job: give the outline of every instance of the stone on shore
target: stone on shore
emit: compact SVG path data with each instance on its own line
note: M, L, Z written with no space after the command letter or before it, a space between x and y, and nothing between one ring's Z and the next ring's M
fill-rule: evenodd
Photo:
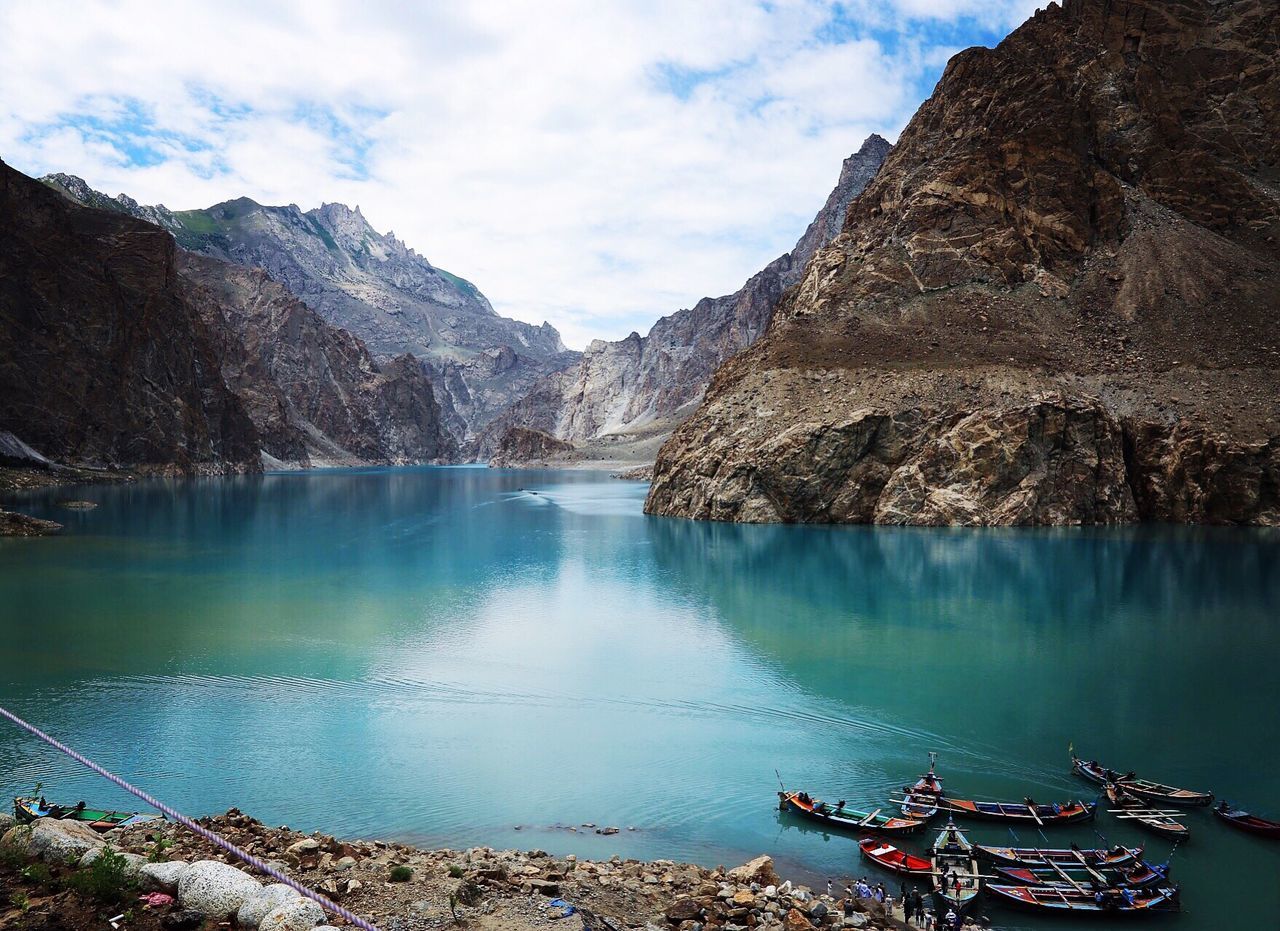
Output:
M813 931L814 926L797 908L792 908L787 913L784 919L784 923L785 931Z
M5 813L0 813L0 836L4 835L4 834L17 823L14 817Z
M184 908L199 911L211 918L225 918L238 910L246 900L257 894L262 888L260 883L231 865L217 861L205 860L192 863L180 878L178 886L178 900Z
M180 880L188 868L189 863L175 861L174 862L146 863L139 871L140 886L144 892L162 892L176 896Z
M91 849L104 846L104 839L91 828L82 822L45 818L40 818L32 823L28 853L51 863L65 863L72 858L78 859Z
M300 899L294 902L277 907L265 916L258 927L260 931L310 931L325 920L324 912L316 902L308 899Z
M236 915L236 923L239 927L247 929L257 929L268 914L278 908L298 901L301 897L292 887L278 883L267 886L244 902L240 907Z
M735 868L728 871L728 878L734 882L746 884L754 882L762 886L771 885L778 883L778 877L774 871L772 858L766 855L762 855L741 866Z

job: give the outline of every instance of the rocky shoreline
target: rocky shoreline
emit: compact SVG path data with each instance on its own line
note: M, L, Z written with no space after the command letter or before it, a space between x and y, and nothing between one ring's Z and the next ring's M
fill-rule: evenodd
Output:
M550 927L604 931L817 931L824 928L901 929L900 912L869 899L855 899L847 916L835 897L777 877L768 855L732 869L703 867L666 860L641 861L619 857L595 861L537 850L426 849L385 841L341 841L329 835L270 827L234 809L199 822L284 873L388 931L466 927L494 931L530 931ZM82 824L42 818L30 826L15 825L7 815L0 818L0 931L40 931L96 925L115 917L118 929L249 928L258 931L301 931L344 924L284 885L262 883L220 850L179 825L157 822L97 834ZM83 890L97 888L75 877L104 874L117 866L123 887L117 900L98 900Z

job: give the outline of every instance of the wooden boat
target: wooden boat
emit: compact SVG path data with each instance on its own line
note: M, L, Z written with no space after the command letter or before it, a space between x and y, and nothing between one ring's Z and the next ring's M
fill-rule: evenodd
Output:
M94 809L88 808L82 801L75 806L50 805L42 799L27 797L16 797L14 801L14 812L18 821L25 824L44 817L62 820L71 820L84 823L92 829L103 832L119 827L125 827L164 819L161 815Z
M1125 813L1122 817L1135 822L1145 828L1163 836L1178 840L1188 840L1190 835L1190 829L1177 820L1175 816L1151 808L1148 802L1141 799L1114 783L1107 783L1105 787L1106 794L1110 802Z
M1137 890L1133 889L1079 890L1054 886L1035 886L991 884L986 889L1000 902L1048 914L1076 913L1102 915L1138 914L1180 910L1178 887L1161 887Z
M995 871L1002 879L1025 885L1042 886L1057 886L1072 888L1076 885L1106 888L1142 888L1168 882L1168 870L1166 866L1155 866L1144 861L1138 861L1128 868L1108 869L1100 871L1085 868L1079 865L1073 867L1059 866L1036 868L1008 866L996 866Z
M981 878L974 854L973 846L955 824L950 819L938 836L931 851L931 859L935 885L933 893L940 915L953 908L957 914L963 914L971 907L981 890Z
M923 821L882 814L880 809L868 812L851 809L842 801L832 806L803 792L784 792L778 792L781 810L794 813L829 826L855 831L869 831L898 836L916 833L924 826Z
M1095 816L1097 802L1087 803L1081 800L1059 804L1038 804L1029 799L1020 803L975 801L942 797L937 800L939 809L949 814L978 819L1034 824L1038 827L1069 824L1089 820Z
M1241 830L1261 836L1280 840L1280 822L1269 820L1251 814L1242 810L1233 808L1225 801L1213 808L1214 814L1227 823Z
M1133 772L1123 773L1104 767L1096 761L1084 761L1072 755L1073 770L1084 778L1104 786L1109 782L1116 784L1137 796L1162 803L1188 807L1209 806L1215 798L1212 793L1179 788L1139 778Z
M923 857L912 855L880 840L865 837L858 844L863 856L880 866L901 875L916 876L930 875L932 871L931 861Z
M977 857L997 864L1030 867L1041 867L1053 863L1063 866L1081 865L1096 869L1117 868L1126 866L1142 858L1143 847L1128 848L1120 846L1109 849L1083 849L1075 847L1060 849L1018 848L975 845L974 850Z
M937 800L944 794L942 781L935 773L937 752L930 752L930 765L928 771L923 774L912 787L904 787L905 798L901 803L901 810L904 816L916 820L926 821L936 815L938 810Z

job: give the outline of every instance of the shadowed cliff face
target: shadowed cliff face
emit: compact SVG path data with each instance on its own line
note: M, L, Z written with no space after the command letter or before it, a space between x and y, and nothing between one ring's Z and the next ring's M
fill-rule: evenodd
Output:
M841 235L816 255L780 306L764 339L720 368L699 411L676 432L660 454L647 507L651 513L722 520L988 524L1105 523L1143 519L1223 523L1280 523L1280 187L1280 51L1274 4L1260 0L1077 0L1039 13L997 47L957 54L873 181L852 203Z
M172 237L147 222L75 205L52 190L0 163L0 431L9 431L47 457L73 463L130 466L187 473L256 470L259 466L257 431L235 396L225 386L208 328L182 295Z
M509 426L531 427L572 443L610 435L632 433L654 424L670 429L692 411L718 366L763 335L784 292L796 283L811 256L838 233L851 200L872 180L891 147L883 138L874 135L844 162L838 183L795 247L752 277L736 293L716 298L703 298L695 306L659 319L644 338L635 332L621 342L594 341L579 363L538 382L529 394L496 418L475 444L475 455L485 459L494 451Z
M439 406L422 365L409 354L379 365L359 339L325 321L264 272L179 251L178 266L189 297L217 339L223 375L258 428L265 453L278 460L306 465L348 465L363 462L409 463L453 460L457 447L442 424Z

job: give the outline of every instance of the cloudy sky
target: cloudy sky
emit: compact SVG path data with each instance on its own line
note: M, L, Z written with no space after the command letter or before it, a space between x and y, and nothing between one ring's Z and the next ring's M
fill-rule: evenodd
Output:
M575 349L594 337L618 338L706 295L726 294L795 241L833 186L842 160L872 131L894 140L955 50L995 42L1045 0L854 0L850 2L714 0L546 0L409 3L242 0L207 2L7 0L0 5L0 158L31 175L66 170L101 190L185 210L240 196L309 208L330 200L359 205L376 229L391 230L437 265L475 281L503 315L556 325Z

